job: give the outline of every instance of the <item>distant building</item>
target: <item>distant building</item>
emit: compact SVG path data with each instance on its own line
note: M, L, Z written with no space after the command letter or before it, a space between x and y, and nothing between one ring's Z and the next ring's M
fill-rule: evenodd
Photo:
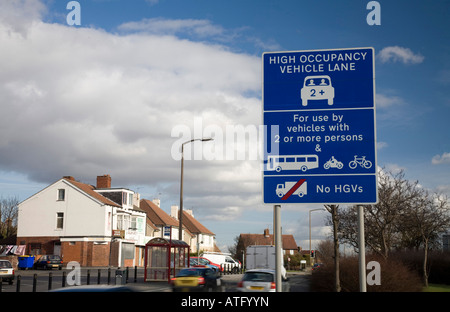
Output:
M183 209L183 214L182 221L183 225L186 229L186 232L189 233L190 239L184 239L191 247L191 252L204 251L213 251L220 252L220 249L216 246L215 241L215 234L208 229L197 220L194 217L192 210L187 210ZM171 216L178 221L179 214L179 210L178 206L171 206Z
M247 246L254 245L274 245L274 235L269 233L269 229L265 229L262 234L240 234L237 248L238 254L245 250ZM298 252L298 247L293 236L289 234L282 234L282 249L284 255L292 255Z
M164 211L160 207L160 201L156 199L152 201L143 198L140 202L140 207L146 214L147 236L154 237L160 237L170 239L178 239L179 225L177 221ZM165 228L170 230L165 232Z

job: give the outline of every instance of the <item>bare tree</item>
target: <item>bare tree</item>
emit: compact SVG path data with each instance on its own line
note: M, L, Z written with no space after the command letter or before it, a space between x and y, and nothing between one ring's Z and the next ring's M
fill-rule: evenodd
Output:
M430 195L428 191L419 186L417 181L413 182L406 180L402 171L395 174L388 172L380 172L378 189L379 199L378 204L364 206L365 212L364 216L366 245L373 251L387 259L391 250L402 249L418 249L423 248L423 284L428 285L428 252L432 244L437 241L442 233L448 230L450 226L449 204L446 197L439 195ZM357 214L356 207L351 207L339 212L339 232L341 240L357 248L357 235L356 226Z
M423 260L423 281L426 287L428 286L428 278L429 274L428 261L428 253L432 244L440 238L439 234L447 231L450 226L450 208L446 197L444 196L435 194L431 195L426 191L422 189L422 196L420 200L413 202L405 209L402 221L399 226L399 228L404 236L409 238L409 247L413 241L417 250L420 244L424 251Z
M336 293L341 291L339 267L339 255L340 257L339 250L339 243L338 230L339 226L338 209L339 205L324 205L327 210L331 215L331 221L333 229L333 234L334 254L335 276L335 289Z
M321 261L325 263L330 263L334 262L334 254L335 250L334 249L334 242L329 239L325 239L327 240L322 240L317 246L317 251L321 258Z
M418 182L411 182L405 179L403 170L394 174L390 172L381 171L379 175L378 188L378 196L379 200L376 205L364 205L365 243L373 251L386 259L392 249L402 245L402 236L399 230L399 226L407 208L414 202L420 201L422 197L422 192L418 186ZM356 229L357 215L357 210L355 206L340 212L340 236L343 241L357 248L358 242Z
M9 198L0 198L0 238L4 238L9 237L16 234L17 232L18 205L20 203L16 197L11 197Z

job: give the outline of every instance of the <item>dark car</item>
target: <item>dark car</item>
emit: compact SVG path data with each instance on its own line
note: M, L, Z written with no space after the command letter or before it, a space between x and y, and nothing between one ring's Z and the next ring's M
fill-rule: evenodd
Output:
M41 268L46 269L50 269L57 268L61 271L63 264L63 262L60 256L56 255L43 255L35 262L34 267L37 269Z
M171 279L171 284L173 291L221 291L221 280L220 276L216 272L216 271L206 266L204 267L199 267L187 268L180 270L176 276Z
M118 286L112 285L88 285L84 286L73 286L61 288L49 291L52 292L138 292L140 291L136 288L131 287L122 285Z

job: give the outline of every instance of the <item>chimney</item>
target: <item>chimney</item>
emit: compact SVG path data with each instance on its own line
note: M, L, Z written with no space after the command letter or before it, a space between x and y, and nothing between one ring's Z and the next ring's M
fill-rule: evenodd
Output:
M179 209L177 205L172 205L171 208L171 212L170 216L176 219L177 221L178 219L178 211Z
M68 180L75 181L75 178L72 176L63 176L63 178Z
M161 208L161 203L160 199L156 198L155 197L152 201L154 204Z
M269 229L264 229L264 237L268 238L269 237L270 237L269 233Z
M111 177L108 173L107 175L99 176L97 176L97 187L98 189L105 188L111 188Z

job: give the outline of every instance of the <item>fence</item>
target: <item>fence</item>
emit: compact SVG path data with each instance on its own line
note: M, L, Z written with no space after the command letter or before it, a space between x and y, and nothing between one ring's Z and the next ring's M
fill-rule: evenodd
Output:
M115 270L113 277L111 272L115 269L108 268L106 274L106 282L103 277L103 283L107 283L108 285L115 284L124 284L129 282L130 268L126 266L125 271L119 268ZM47 280L47 290L51 290L55 287L57 288L61 287L63 288L67 286L67 272L63 270L62 275L54 275L53 272L49 272ZM102 284L102 272L106 269L87 269L86 274L86 285ZM37 292L38 278L43 277L35 272L32 277L32 292ZM19 274L15 276L16 292L21 292L22 283L22 276ZM138 283L138 269L136 265L134 268L134 274L132 280L134 283ZM0 293L3 289L3 282L0 276ZM55 283L54 278L60 279L59 283ZM91 271L94 271L94 276L92 276ZM96 276L96 282L95 279L95 274Z
M136 266L133 268L127 267L124 269L117 268L117 269L108 268L98 269L86 269L86 272L83 284L88 285L102 284L115 285L120 284L144 282L143 268L139 268ZM50 290L58 288L62 288L69 286L67 282L67 270L63 270L61 274L55 274L51 270L46 277L35 272L31 278L32 280L31 292L38 292L38 282L40 282L40 292L43 289L42 284L43 280L47 285L46 290ZM228 265L223 265L219 271L221 275L241 274L245 271L244 268L239 268ZM22 277L20 273L15 276L15 291L19 292L23 291L22 286ZM2 278L0 276L0 292L2 292L3 288ZM143 272L138 274L139 269ZM25 277L29 280L29 275ZM106 270L106 276L104 275Z

